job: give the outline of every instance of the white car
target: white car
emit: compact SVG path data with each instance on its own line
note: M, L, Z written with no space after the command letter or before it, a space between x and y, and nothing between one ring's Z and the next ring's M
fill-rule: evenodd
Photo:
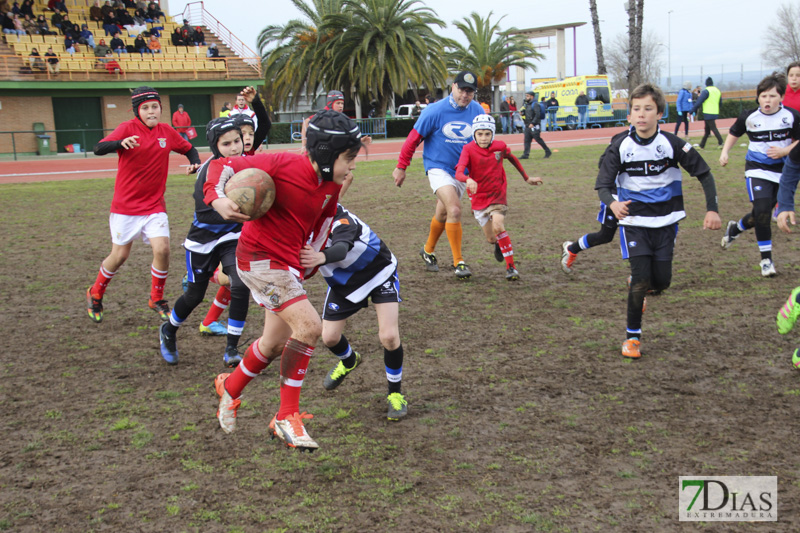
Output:
M407 118L412 117L412 113L415 106L415 104L405 104L407 105L402 105L397 108L396 112L395 117L400 118ZM420 106L423 110L428 104L421 103Z

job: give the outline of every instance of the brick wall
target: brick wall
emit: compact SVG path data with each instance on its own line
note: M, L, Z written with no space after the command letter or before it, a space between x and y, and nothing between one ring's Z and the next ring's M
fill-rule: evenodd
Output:
M131 99L130 95L115 95L102 97L103 128L107 130L112 130L117 127L120 123L134 118L132 110ZM169 97L162 96L162 122L170 123L172 113L169 102Z
M44 123L46 130L54 130L54 123L52 101L50 97L22 97L0 96L0 131L31 131L35 122ZM37 145L35 134L29 133L20 133L13 136L13 144L11 134L0 134L0 153L12 153L15 147L18 153L36 153ZM52 136L51 143L55 146L55 138L52 133L47 133Z

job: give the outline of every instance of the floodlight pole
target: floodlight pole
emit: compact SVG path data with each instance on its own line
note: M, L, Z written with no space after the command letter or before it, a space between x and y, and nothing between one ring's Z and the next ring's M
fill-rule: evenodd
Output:
M668 13L668 72L667 89L670 90L672 85L671 78L671 17L672 9Z

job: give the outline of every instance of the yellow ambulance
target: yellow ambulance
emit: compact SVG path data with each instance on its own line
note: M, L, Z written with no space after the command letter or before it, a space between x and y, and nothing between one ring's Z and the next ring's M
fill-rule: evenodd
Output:
M565 78L561 80L539 82L533 85L536 101L540 102L543 97L547 102L551 97L551 93L555 92L555 97L560 102L556 115L557 126L573 129L577 126L579 117L578 108L575 104L576 99L582 91L589 99L589 105L587 111L587 126L591 127L606 122L615 122L615 116L612 101L610 84L607 75L588 75Z

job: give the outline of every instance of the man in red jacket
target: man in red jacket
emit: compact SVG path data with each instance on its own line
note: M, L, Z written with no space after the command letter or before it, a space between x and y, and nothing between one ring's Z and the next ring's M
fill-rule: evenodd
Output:
M188 113L184 111L184 107L183 104L178 104L178 109L172 116L172 124L178 134L184 139L188 141L187 131L191 126L191 119Z

